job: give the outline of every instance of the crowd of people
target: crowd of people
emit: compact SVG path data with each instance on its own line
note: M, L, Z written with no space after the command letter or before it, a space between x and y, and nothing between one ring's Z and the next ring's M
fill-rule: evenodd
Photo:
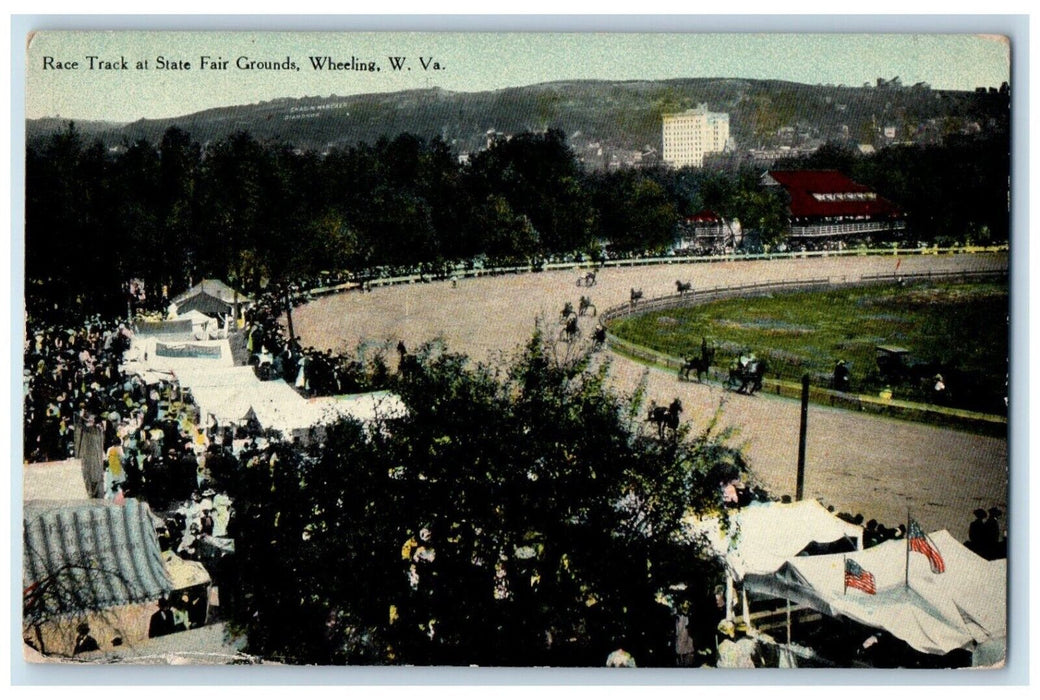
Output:
M74 455L77 424L99 425L109 443L114 442L117 424L142 400L143 385L120 374L119 367L123 353L129 346L132 333L122 322L102 322L99 317L92 317L78 327L41 326L28 328L23 355L23 444L25 459L35 462L66 459Z
M156 530L161 549L187 559L203 560L226 555L233 547L226 535L234 511L220 481L231 477L237 464L234 443L246 444L241 428L201 423L190 395L173 380L146 382L119 369L124 355L135 335L124 321L105 321L95 316L74 327L34 326L30 320L24 351L23 396L24 459L28 462L47 462L79 457L83 463L84 486L89 497L120 503L131 497L146 502L162 523Z
M279 319L285 311L285 298L283 293L274 292L260 296L253 307L246 312L243 339L250 363L254 365L260 378L266 380L284 380L306 397L349 394L385 388L389 373L382 351L373 353L368 365L361 359L349 353L335 353L329 349L322 350L312 347L303 347L299 337L289 335Z
M997 507L991 507L988 511L980 508L973 511L974 518L969 525L969 538L964 544L975 553L988 560L1007 557L1007 539L999 520L1003 512Z

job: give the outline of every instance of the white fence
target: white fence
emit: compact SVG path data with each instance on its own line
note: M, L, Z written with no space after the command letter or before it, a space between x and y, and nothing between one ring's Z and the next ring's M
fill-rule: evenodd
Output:
M837 257L920 255L950 255L1008 251L1008 245L983 247L979 246L949 247L848 249L837 251L808 251L775 253L692 256L671 256L647 258L631 258L605 261L601 263L587 262L571 262L545 263L539 266L530 264L518 266L467 269L458 267L449 273L448 278L462 279L511 274L520 274L539 271L580 270L633 267L650 265L707 264L724 262ZM409 274L400 276L373 279L366 282L370 288L427 282L434 278L429 275ZM305 293L304 300L359 288L359 284L351 282L333 286L312 289Z

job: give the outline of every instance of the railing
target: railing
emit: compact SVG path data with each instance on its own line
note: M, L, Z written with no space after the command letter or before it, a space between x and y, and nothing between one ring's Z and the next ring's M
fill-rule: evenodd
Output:
M610 307L601 313L601 318L606 321L634 314L693 305L726 298L753 296L775 292L792 291L810 291L816 289L825 289L835 286L828 277L813 279L773 281L690 291L684 294L672 294Z
M840 250L778 252L755 254L741 254L655 257L649 258L630 258L605 261L601 263L587 262L563 262L474 269L454 268L443 280L454 278L460 281L469 278L528 273L542 270L547 271L571 270L576 272L593 269L682 264L706 264L728 262L861 256L934 255L949 255L967 253L1008 252L1008 245L994 246L980 246L905 248L859 248ZM436 278L430 275L409 274L398 276L372 279L366 283L371 288L420 283ZM330 286L311 289L301 295L304 301L340 292L358 289L362 286L355 282L351 282Z
M792 226L790 232L791 238L807 238L840 234L852 234L878 232L884 232L906 230L906 222L861 222L859 223L833 224L802 226Z

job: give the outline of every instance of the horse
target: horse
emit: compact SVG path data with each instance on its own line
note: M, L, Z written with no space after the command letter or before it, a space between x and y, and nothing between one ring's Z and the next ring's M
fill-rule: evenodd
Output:
M762 389L762 380L769 367L765 361L752 356L744 365L737 363L731 366L726 386L731 390L735 388L738 393L745 393L749 396Z
M705 343L702 343L701 352L701 357L696 357L689 355L685 356L682 364L678 372L678 379L689 381L690 374L691 370L696 372L697 381L700 382L702 375L707 375L715 356L715 349L713 346L709 348Z
M648 411L647 422L651 422L657 425L658 434L660 438L664 437L666 427L672 430L673 435L679 426L680 415L683 410L681 401L676 397L668 407L658 406L653 400Z
M637 290L633 288L630 288L630 305L635 306L639 300L643 298L643 293L642 289Z
M595 270L587 272L585 275L577 277L576 286L590 287L595 285L597 274Z
M573 342L580 337L580 330L578 326L578 316L573 314L567 318L564 326L561 330L558 339L559 341L563 341L569 343Z
M592 336L594 344L597 348L603 345L606 340L606 328L600 323L598 323L594 331Z
M678 280L676 280L677 293L681 296L685 296L686 293L692 292L692 282L686 282L684 283Z
M590 297L582 296L580 297L578 316L584 316L589 309L592 308L592 316L596 316L597 310Z

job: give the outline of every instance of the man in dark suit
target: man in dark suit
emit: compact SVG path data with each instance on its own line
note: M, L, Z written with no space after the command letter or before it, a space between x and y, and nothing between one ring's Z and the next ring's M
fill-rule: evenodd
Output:
M158 600L159 610L151 616L148 637L152 638L167 635L175 631L174 615L169 602L164 596Z

